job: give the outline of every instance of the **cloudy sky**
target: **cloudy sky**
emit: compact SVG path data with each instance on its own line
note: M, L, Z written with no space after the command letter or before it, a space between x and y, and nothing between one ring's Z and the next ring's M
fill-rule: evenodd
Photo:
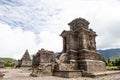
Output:
M87 19L90 23L90 28L92 28L98 35L96 39L97 45L97 49L119 48L120 48L120 9L120 0L0 0L0 57L10 57L18 59L20 59L24 53L26 49L28 49L30 54L31 55L36 53L39 49L44 48L48 50L51 50L55 52L59 52L62 51L62 38L58 35L64 30L69 30L69 26L67 24L74 19L80 17Z

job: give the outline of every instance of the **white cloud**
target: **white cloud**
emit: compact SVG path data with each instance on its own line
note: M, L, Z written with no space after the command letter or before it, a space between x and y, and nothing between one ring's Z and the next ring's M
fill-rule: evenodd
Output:
M1 45L0 50L0 56L3 57L12 57L17 59L18 58L20 59L24 53L27 48L30 52L30 54L33 54L33 51L34 53L37 47L35 41L35 36L33 32L28 31L24 31L20 28L11 29L10 26L9 26L5 24L0 24L0 33L1 31L0 38L0 47Z
M97 40L97 47L98 49L115 48L120 48L120 47L119 43L120 45L119 39L120 41L120 35L118 34L120 29L119 26L120 26L119 22L120 24L120 14L119 16L120 12L119 10L120 6L120 2L119 2L116 0L73 0L67 1L69 0L64 0L64 4L63 15L64 20L66 20L66 22L70 22L72 20L77 17L81 17L87 19L90 23L90 28L91 28L98 34L97 38L96 42Z
M29 49L30 53L32 54L36 53L38 49L43 48L57 52L62 50L62 38L58 35L64 30L68 30L69 28L70 27L66 24L68 23L74 19L78 17L81 17L87 19L90 23L90 28L91 28L98 33L97 41L97 45L98 49L100 49L120 47L120 41L119 43L120 37L119 33L120 13L120 9L119 11L120 6L120 2L117 0L52 0L54 1L48 0L20 0L20 2L15 2L15 3L8 1L3 5L2 2L6 1L6 0L1 0L0 3L0 23L5 23L9 25L0 24L1 25L0 30L1 34L0 35L0 45L2 46L0 49L3 54L0 54L0 56L8 56L8 57L12 55L17 58L22 55L25 51L25 49Z
M40 31L39 38L40 41L39 48L44 48L48 50L51 50L56 52L60 51L58 52L62 51L62 38L58 35L54 33L50 33L49 31L42 31L41 33Z
M38 33L36 38L36 34L32 33L34 32L28 31L24 31L19 27L13 29L8 25L4 24L0 24L0 33L1 31L0 38L0 57L10 57L18 59L20 59L24 53L26 49L28 49L30 54L31 55L35 54L39 49L44 48L48 50L51 50L56 52L60 51L58 52L62 51L62 38L57 34L47 31L41 31L39 35ZM40 42L37 42L38 41Z
M51 0L53 1L49 0L27 0L13 1L5 0L1 0L0 3L0 21L8 24L11 25L12 28L16 27L21 26L21 28L25 30L29 30L34 32L37 33L45 27L43 26L46 26L49 21L49 20L52 16L57 15L61 12L60 7L60 5L61 1L57 0Z

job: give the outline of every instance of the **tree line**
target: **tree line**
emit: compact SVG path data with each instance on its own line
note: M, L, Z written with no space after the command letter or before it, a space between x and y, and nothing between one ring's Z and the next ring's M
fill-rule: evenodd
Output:
M105 62L106 66L120 66L120 58L113 60L112 61L109 57L108 59L105 60L104 58L103 61Z

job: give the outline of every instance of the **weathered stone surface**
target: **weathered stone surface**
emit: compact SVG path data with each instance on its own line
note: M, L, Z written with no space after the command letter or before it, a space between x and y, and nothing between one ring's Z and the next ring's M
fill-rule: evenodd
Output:
M28 51L27 49L23 56L21 60L22 60L22 62L21 66L26 67L31 67L32 65L30 56Z
M22 60L31 60L28 50L26 50L22 58Z
M56 71L58 72L54 72L53 75L56 76L66 78L72 78L81 77L82 75L80 71Z
M35 77L42 76L52 76L52 64L50 63L42 63L40 64L39 65L39 66L33 68L32 71L31 76Z
M89 73L105 71L105 63L101 61L101 55L97 52L96 51L96 46L95 37L97 36L96 32L95 32L91 29L89 27L89 22L86 20L82 18L78 18L74 20L67 25L70 25L70 31L66 31L64 30L61 34L61 35L63 39L63 50L62 52L55 60L57 64L56 66L55 64L55 68L54 75L62 77L71 77L71 75L63 75L64 73L69 74L73 74L73 75L77 73L77 72L81 73L85 74L83 73L89 74ZM74 73L71 72L73 71Z
M51 57L53 53L52 51L44 50L46 49L42 49L38 51L36 55L37 56L39 57L40 61L40 63L47 63L51 62Z
M19 61L18 59L18 65L17 63L16 68L25 67L31 67L32 65L31 59L29 54L28 50L26 50L23 56Z
M5 64L3 60L2 62L0 59L0 68L4 68L4 64Z
M97 60L101 60L101 54L95 51L85 50L87 49L83 49L78 51L78 55L79 59L86 59Z
M79 63L79 69L86 72L87 73L101 72L104 72L105 70L105 65L103 61L97 60L93 60L83 59L85 60L81 60L79 61L80 65ZM103 66L103 64L104 64L104 65Z
M52 62L51 64L51 60L53 52L54 51L50 51L43 49L39 50L36 54L36 55L33 56L32 69L31 77L32 75L33 77L36 76L34 77L41 76L48 76L52 75L53 67Z
M1 72L0 73L0 80L6 75Z

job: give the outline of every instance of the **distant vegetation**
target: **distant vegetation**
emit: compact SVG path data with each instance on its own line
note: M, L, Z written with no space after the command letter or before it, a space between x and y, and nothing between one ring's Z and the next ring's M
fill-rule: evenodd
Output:
M113 60L112 60L109 58L105 60L103 60L106 64L106 66L120 66L120 58Z
M10 67L14 66L14 62L15 64L16 60L12 58L0 58L1 61L5 62L5 67Z
M105 62L107 67L105 68L110 69L112 69L110 68L114 69L119 67L120 65L120 48L116 48L118 49L109 49L103 50L99 50L97 51L101 53L103 57L103 61Z

